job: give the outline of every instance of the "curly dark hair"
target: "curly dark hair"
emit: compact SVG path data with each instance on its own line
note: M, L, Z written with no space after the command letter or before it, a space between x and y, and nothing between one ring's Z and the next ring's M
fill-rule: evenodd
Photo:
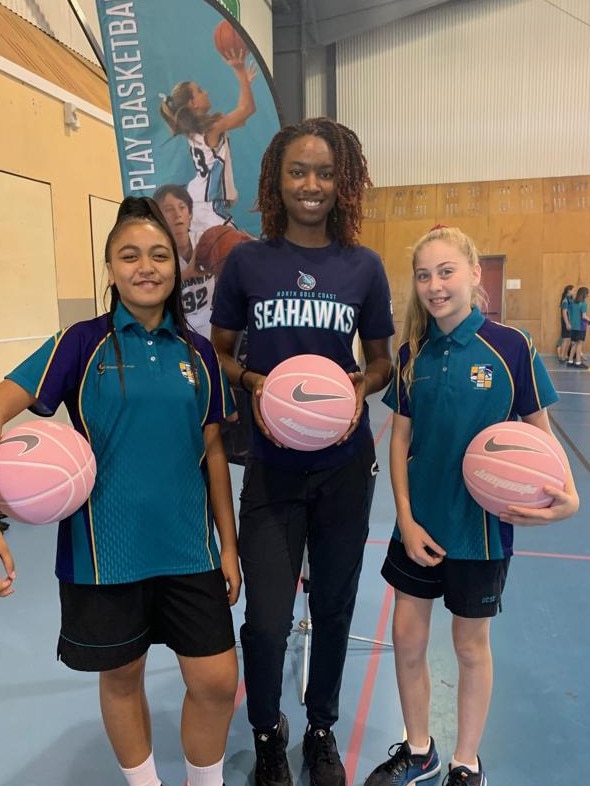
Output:
M262 234L270 240L277 240L284 235L287 225L287 214L282 200L280 187L282 162L285 150L293 141L304 136L319 136L333 149L336 175L336 202L328 217L328 229L333 239L337 240L344 246L356 245L362 221L362 199L364 189L372 185L368 172L367 162L357 135L349 128L327 117L306 119L300 123L284 126L272 139L263 156L258 189L258 204L262 218Z

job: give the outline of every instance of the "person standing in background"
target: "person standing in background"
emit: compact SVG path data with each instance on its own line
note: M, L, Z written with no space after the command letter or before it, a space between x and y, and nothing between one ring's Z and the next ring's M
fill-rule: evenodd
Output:
M571 304L569 312L571 327L571 346L569 351L568 366L580 369L587 369L588 367L583 360L583 346L586 335L588 323L588 306L587 301L589 290L587 287L579 287Z
M572 294L574 287L573 285L567 285L561 294L559 307L560 311L560 322L561 330L560 343L558 344L557 353L559 361L563 363L567 362L569 356L569 352L571 344L571 332L570 311L573 300Z
M217 285L212 320L212 338L230 382L251 394L253 434L241 492L239 546L246 591L245 621L241 629L248 712L256 749L255 786L291 786L292 778L287 757L289 723L280 708L285 653L293 617L293 608L306 543L309 557L309 601L313 627L309 677L305 698L308 724L302 747L312 786L344 786L346 778L332 729L338 718L340 687L366 538L377 467L366 397L384 387L392 375L390 340L394 332L389 288L382 262L374 252L358 244L364 188L371 183L360 142L352 130L327 118L315 118L282 128L274 137L263 156L258 194L264 240L242 243L230 252ZM284 359L306 352L330 357L348 373L356 389L357 406L347 433L340 443L319 451L301 452L282 447L273 440L261 416L260 399L266 375ZM248 331L247 367L242 367L234 358L242 330ZM357 329L363 349L364 371L360 370L352 350Z

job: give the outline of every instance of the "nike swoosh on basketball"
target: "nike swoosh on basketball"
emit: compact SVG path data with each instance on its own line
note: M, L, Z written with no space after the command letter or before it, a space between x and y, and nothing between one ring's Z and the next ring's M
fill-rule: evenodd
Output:
M495 437L491 437L484 445L484 450L488 452L496 452L512 450L535 452L542 453L542 451L521 445L503 444L499 444L495 442Z
M295 387L292 392L292 399L297 402L301 403L328 400L337 400L347 398L345 396L334 394L310 393L306 393L303 389L304 381Z
M13 442L20 442L25 444L25 449L20 455L27 453L38 445L40 441L38 437L34 435L20 435L0 440L0 444L5 444Z

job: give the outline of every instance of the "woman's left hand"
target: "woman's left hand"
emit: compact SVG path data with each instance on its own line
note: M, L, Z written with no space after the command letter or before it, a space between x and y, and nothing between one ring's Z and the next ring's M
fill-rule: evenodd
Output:
M222 549L220 554L222 571L226 581L228 598L230 605L235 605L239 597L242 581L239 565L237 550L232 550Z
M579 498L576 492L558 488L554 486L546 486L543 490L547 494L553 497L553 501L549 507L537 509L520 507L511 505L507 507L507 511L500 513L499 517L501 521L520 526L540 526L563 520L575 514L579 508Z
M356 398L356 404L355 411L348 430L337 444L341 444L346 441L358 426L363 412L364 403L367 392L365 375L359 371L348 373L348 375L354 387Z

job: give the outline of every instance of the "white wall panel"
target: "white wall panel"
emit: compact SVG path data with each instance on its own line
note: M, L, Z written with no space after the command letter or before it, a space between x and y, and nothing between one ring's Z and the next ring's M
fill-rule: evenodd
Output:
M590 0L469 0L435 9L337 44L337 95L338 119L354 128L362 140L376 186L447 182L456 182L574 175L590 171Z
M2 294L2 308L0 312L0 380L15 365L59 328L59 318L57 302L57 280L54 241L51 188L49 184L0 172L0 232L3 239L0 248L0 290Z

